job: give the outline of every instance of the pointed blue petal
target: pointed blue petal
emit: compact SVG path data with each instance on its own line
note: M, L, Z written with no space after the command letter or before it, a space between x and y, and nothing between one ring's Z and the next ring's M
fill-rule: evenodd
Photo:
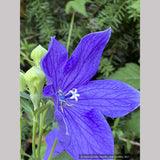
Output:
M59 42L54 38L56 37L52 37L48 48L48 52L41 60L41 64L40 62L41 67L44 72L46 76L48 81L50 82L49 85L52 81L54 87L53 88L55 93L57 90L58 87L59 89L59 85L60 85L63 78L63 76L62 72L66 62L68 58L67 59L68 55L66 48Z
M114 153L114 145L112 133L110 127L107 122L103 115L98 111L93 109L89 111L84 109L79 109L74 105L70 107L69 106L65 107L64 108L64 113L63 113L66 124L68 128L68 131L70 135L70 142L68 146L66 145L65 149L68 153L72 155L72 156L75 160L79 160L80 153L81 154L100 154L113 155Z
M43 160L48 160L50 154L53 146L54 144L54 142L57 136L59 131L57 130L59 129L56 129L52 130L52 131L47 134L49 135L47 135L45 140L47 144L47 148L45 154L43 158ZM53 155L54 156L58 154L64 150L64 149L58 141L55 149Z
M68 127L66 123L66 119L65 121L64 116L62 113L57 110L56 110L54 114L59 126L59 133L57 138L60 144L65 148L65 146L67 146L70 142L70 135L68 131Z
M95 108L102 112L105 115L112 118L121 117L129 113L137 108L140 104L140 92L131 86L123 82L116 80L112 80L108 79L110 80L98 80L89 82L89 83L78 88L78 94L80 94L80 97L78 97L78 102L77 100L76 105L80 108L85 108L90 109ZM71 101L67 103L75 103L74 100L69 100Z
M46 139L47 147L46 152L44 157L43 160L47 160L49 156L53 146L55 139L56 137L57 139L57 144L54 152L53 155L54 156L58 154L64 150L64 148L70 144L70 137L69 135L67 126L64 118L62 114L63 113L60 113L57 109L56 107L56 110L54 114L55 117L59 125L59 129L57 128L48 133L47 137L46 135Z
M42 92L44 97L52 97L52 99L54 103L55 109L59 108L58 107L57 102L58 104L58 101L56 93L55 93L53 88L54 88L53 84L48 84L48 85L44 87Z
M53 85L51 84L49 85L48 85L44 87L42 92L43 92L44 95L42 96L47 97L53 97L55 93L53 87Z
M63 90L69 90L76 87L86 83L87 82L94 76L98 69L102 53L106 45L109 40L111 33L111 28L108 28L110 29L104 31L92 33L87 35L84 37L82 39L77 47L74 51L70 58L67 62L64 68L64 73Z

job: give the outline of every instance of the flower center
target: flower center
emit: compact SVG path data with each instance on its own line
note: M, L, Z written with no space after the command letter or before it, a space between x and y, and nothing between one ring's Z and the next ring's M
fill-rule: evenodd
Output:
M57 92L59 97L60 104L60 108L63 114L63 107L64 105L71 106L73 106L71 104L67 104L66 99L69 99L67 98L71 99L75 99L75 101L78 101L78 96L79 98L80 94L77 94L77 89L73 88L75 89L70 90L65 96L64 94L61 90L57 90L59 91Z

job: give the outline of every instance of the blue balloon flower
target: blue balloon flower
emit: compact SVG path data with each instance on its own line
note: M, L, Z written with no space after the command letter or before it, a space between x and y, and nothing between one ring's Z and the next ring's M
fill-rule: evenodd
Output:
M104 116L105 115L114 118L124 116L137 108L140 103L140 96L139 91L127 84L121 81L108 79L106 80L99 80L89 81L96 73L98 69L102 53L111 35L111 28L104 31L92 33L83 37L79 44L69 59L67 51L65 47L52 36L48 49L48 53L41 59L41 67L46 76L48 84L43 90L44 96L51 96L55 105L55 111L54 115L60 127L51 131L46 137L47 149L43 160L47 160L53 146L55 138L57 138L58 142L53 156L65 150L76 160L78 160L80 154L96 154L97 156L101 154L110 155L114 155L114 143L111 129ZM100 156L99 159L103 159Z

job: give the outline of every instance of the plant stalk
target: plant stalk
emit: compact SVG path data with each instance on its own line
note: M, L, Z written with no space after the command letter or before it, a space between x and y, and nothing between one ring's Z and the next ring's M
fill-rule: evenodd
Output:
M32 153L34 158L36 159L36 155L35 146L35 142L36 132L36 128L37 124L36 117L34 117L33 120L33 126L32 139Z
M75 15L75 11L73 9L73 12L70 25L69 33L67 43L67 50L69 53L69 47L70 43L71 35L72 32L74 19Z
M45 117L47 113L49 108L48 109L44 111L44 112L40 114L40 127L39 131L38 144L37 151L38 159L41 159L40 151L41 149L41 142L44 128L43 124L44 126Z
M39 159L41 159L40 151L41 147L41 143L43 132L43 127L44 117L41 113L40 115L40 128L39 132L38 143L37 154Z
M51 160L53 154L56 146L57 144L57 137L54 142L54 144L50 154L48 160Z

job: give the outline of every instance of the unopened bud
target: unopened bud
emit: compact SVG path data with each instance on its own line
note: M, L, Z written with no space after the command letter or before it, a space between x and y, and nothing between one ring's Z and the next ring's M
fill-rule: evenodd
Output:
M36 66L38 66L39 68L40 64L40 61L43 56L47 53L47 50L40 45L39 45L34 49L33 49L31 53L31 57L34 61Z
M39 68L35 66L34 66L28 70L25 74L24 76L26 83L28 86L31 93L32 94L41 94L45 81L45 76L42 70Z
M45 82L45 76L41 69L35 66L34 66L28 70L25 74L24 76L26 83L27 84L30 91L30 96L32 101L34 105L34 109L36 109L38 106L40 99L40 95L42 92L43 87Z

